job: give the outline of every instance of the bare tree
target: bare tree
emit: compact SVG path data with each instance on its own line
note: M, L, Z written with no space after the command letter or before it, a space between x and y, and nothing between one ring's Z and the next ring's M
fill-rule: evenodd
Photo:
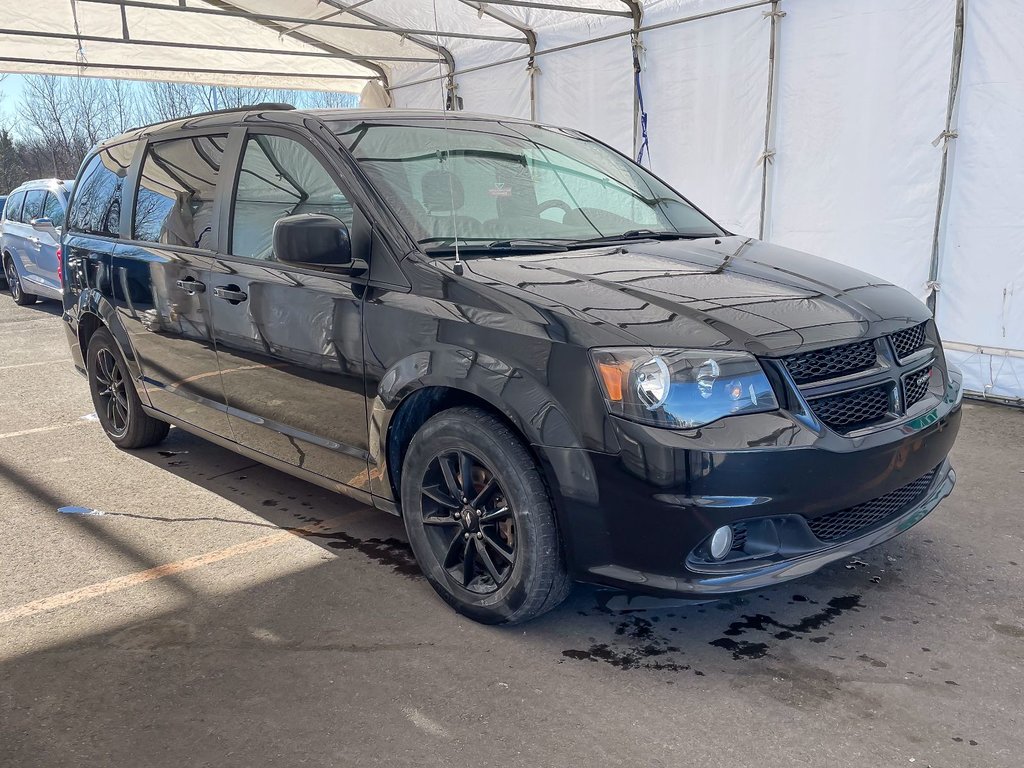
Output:
M183 117L200 111L199 102L198 86L186 83L151 82L146 84L146 122L155 122Z

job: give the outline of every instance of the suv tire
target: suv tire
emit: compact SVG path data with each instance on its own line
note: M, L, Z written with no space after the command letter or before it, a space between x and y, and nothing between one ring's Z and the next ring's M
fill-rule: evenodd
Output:
M489 624L512 624L527 621L558 606L571 591L572 581L567 572L552 502L540 470L520 438L502 420L479 408L459 407L441 412L428 420L413 438L403 464L401 496L404 522L417 562L433 589L456 611L479 622Z
M26 293L23 289L20 277L18 274L12 258L10 255L4 257L4 273L8 288L16 305L25 306L36 304L38 297L34 294Z
M128 372L128 367L117 345L108 330L101 328L94 333L89 342L86 359L87 374L93 402L99 421L110 440L118 447L128 449L149 447L162 441L168 435L169 425L146 414Z

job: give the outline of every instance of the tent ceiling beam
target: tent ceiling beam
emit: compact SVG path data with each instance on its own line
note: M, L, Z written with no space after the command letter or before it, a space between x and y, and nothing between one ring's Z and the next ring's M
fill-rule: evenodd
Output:
M119 63L85 62L74 59L62 60L0 56L0 62L5 62L51 66L64 66L79 69L100 69L163 72L172 72L179 73L183 71L179 66L138 65ZM302 73L259 70L250 70L207 68L190 68L189 73L273 77L296 79L307 79L377 81L380 77L376 75Z
M337 53L343 55L347 55L351 52L293 29L290 34L294 39L329 53ZM283 36L287 28L279 22L265 18L252 18L251 20L258 25L279 33ZM360 65L377 72L379 78L386 87L389 83L388 73L379 63L371 61L364 61ZM233 11L238 9L228 0L206 0L209 4L214 5L220 10ZM122 17L125 13L125 6L121 4ZM179 0L181 7L185 7L185 0ZM127 21L124 25L127 29Z
M259 13L250 11L180 5L170 5L144 0L75 0L75 2L143 9L163 12L231 17L254 21L267 21L283 24L303 25L312 28L316 27L361 30L369 32L389 32L405 36L420 35L499 42L507 42L525 44L525 39L518 37L487 35L441 30L428 30L395 26L382 23L376 24L364 24ZM349 11L362 18L363 14L332 0L323 0L332 6ZM282 27L282 32L289 31L287 27Z
M55 39L124 45L132 45L181 49L205 50L242 53L255 53L279 56L290 56L348 60L359 63L388 62L428 63L438 61L437 57L414 57L363 55L349 53L340 50L332 51L321 50L317 51L271 50L260 48L194 43L189 43L142 39L127 37L109 37L94 35L21 30L0 28L0 35L50 39Z
M528 8L566 12L576 14L587 14L609 16L631 17L632 13L628 11L620 11L574 6L569 6L564 4L548 2L541 2L537 0L486 0L485 4Z

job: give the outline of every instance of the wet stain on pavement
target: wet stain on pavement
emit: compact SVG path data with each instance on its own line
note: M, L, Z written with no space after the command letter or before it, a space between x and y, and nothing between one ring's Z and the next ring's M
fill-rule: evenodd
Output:
M731 652L734 659L738 660L762 658L767 655L769 649L766 643L755 643L747 641L737 641L727 637L714 640L709 643L712 646L720 648Z
M611 644L594 642L588 649L569 649L562 651L563 657L580 661L603 662L622 670L642 669L646 670L679 672L692 671L695 675L703 676L703 672L692 669L691 665L680 662L675 657L684 653L679 647L669 644L655 633L654 623L661 617L644 618L636 616L631 616L615 625L614 635L622 639Z
M832 598L824 609L809 615L793 624L784 623L773 617L765 614L744 615L739 620L732 622L723 633L724 637L713 640L708 644L730 652L735 660L763 658L770 651L767 643L733 639L751 631L772 632L775 639L783 641L795 638L799 639L828 625L845 612L858 610L861 606L860 595L847 595ZM822 643L827 641L828 637L820 635L810 638L811 642ZM804 598L795 602L811 602Z
M382 538L375 537L363 539L341 532L334 532L323 535L331 540L327 541L327 546L338 550L354 550L383 565L390 566L393 571L409 578L420 578L422 573L414 558L411 547L408 543L392 537Z

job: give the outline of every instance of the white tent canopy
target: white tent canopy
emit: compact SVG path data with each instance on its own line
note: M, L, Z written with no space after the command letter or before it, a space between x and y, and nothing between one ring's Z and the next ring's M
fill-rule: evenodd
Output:
M1024 400L1024 220L1017 211L1024 194L1024 47L1024 3L993 0L483 0L40 0L6 9L0 27L0 70L364 93L366 100L402 107L460 108L577 127L637 157L730 229L847 263L895 282L932 303L950 357L965 370L968 390L994 397Z

